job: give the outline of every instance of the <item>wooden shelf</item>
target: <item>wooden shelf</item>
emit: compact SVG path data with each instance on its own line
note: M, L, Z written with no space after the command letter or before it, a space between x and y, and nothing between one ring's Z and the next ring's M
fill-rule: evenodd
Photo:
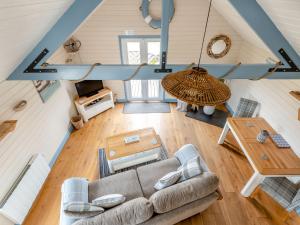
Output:
M111 93L111 90L109 88L105 88L101 90L96 94L92 96L88 97L79 97L77 96L75 100L78 104L83 105L83 104L87 104L94 101L95 100L103 97Z
M14 131L16 127L17 121L18 120L7 120L0 124L0 141L2 141L9 133Z
M300 91L290 91L289 93L295 98L299 101L300 101Z

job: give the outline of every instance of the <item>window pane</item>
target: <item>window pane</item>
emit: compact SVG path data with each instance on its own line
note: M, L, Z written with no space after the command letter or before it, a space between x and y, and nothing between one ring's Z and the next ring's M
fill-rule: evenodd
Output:
M131 97L134 98L142 98L142 84L141 80L131 80L130 83L131 93Z
M128 64L140 64L141 62L140 45L140 43L138 42L127 42L128 59Z
M148 80L148 97L151 98L159 98L159 89L160 81L158 80Z
M147 43L148 55L148 64L159 64L160 62L160 42L149 42Z

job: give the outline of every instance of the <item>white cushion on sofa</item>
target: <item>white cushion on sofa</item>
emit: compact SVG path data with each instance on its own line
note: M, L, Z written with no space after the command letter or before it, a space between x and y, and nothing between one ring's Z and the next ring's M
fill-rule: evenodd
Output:
M174 184L178 181L181 176L181 171L174 171L172 172L171 172L167 174L158 180L158 181L154 186L154 187L156 190L160 190L164 188L168 187Z
M189 160L183 165L179 167L177 171L182 173L179 181L184 181L201 174L202 173L203 173L201 166L200 157L198 156Z
M116 206L125 202L126 198L126 197L120 194L110 194L94 199L92 202L93 205L105 208L110 208Z
M103 208L96 206L93 205L89 203L78 201L76 202L69 202L64 204L64 211L75 212L103 212L104 210Z

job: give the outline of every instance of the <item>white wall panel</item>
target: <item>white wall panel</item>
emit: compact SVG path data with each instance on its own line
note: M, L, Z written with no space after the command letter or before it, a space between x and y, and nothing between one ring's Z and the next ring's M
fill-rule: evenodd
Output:
M33 81L2 81L0 84L0 122L6 120L18 119L16 130L10 134L0 142L0 199L4 196L32 155L36 153L42 153L45 157L49 163L64 137L69 127L69 123L70 115L74 112L73 106L66 91L62 85L47 102L43 103L32 82ZM13 112L13 106L22 100L26 100L28 104L24 110L20 112ZM4 219L0 217L0 225L12 225Z

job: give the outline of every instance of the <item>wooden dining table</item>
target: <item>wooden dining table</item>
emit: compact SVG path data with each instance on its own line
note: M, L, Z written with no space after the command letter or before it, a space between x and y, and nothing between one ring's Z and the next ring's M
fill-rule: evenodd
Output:
M218 141L218 144L223 144L227 134L230 130L237 141L244 154L254 170L254 173L242 190L241 194L248 198L258 185L267 177L285 177L300 176L300 159L291 148L278 148L274 142L269 138L263 143L257 142L256 137L262 129L267 131L271 134L276 134L276 132L265 119L259 117L257 118L228 118L224 128Z

